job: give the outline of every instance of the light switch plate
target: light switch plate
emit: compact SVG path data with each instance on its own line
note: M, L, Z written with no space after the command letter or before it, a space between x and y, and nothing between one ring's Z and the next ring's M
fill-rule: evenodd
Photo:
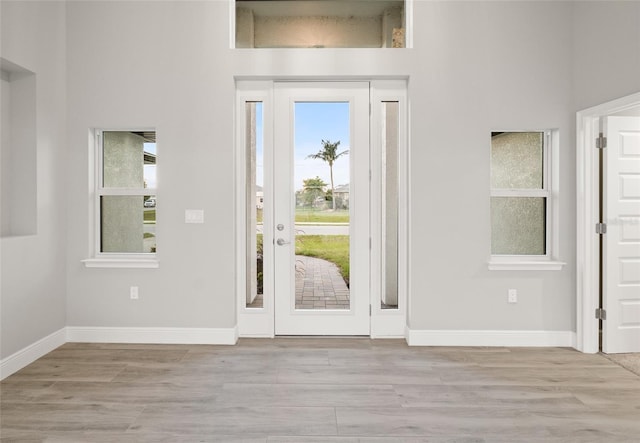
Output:
M189 209L185 210L185 223L194 223L199 224L204 223L204 210L200 210Z

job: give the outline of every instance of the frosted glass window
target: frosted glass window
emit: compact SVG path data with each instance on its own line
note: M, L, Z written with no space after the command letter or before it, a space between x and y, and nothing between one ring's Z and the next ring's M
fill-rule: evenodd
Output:
M533 197L528 198L522 197L492 197L491 202L492 238L492 254L503 255L544 255L546 247L545 237L546 199Z
M493 132L491 138L491 255L544 256L548 254L548 212L550 197L547 175L547 146L548 134L539 132Z
M543 189L543 132L523 132L521 133L496 133L492 136L491 159L491 188L520 189Z

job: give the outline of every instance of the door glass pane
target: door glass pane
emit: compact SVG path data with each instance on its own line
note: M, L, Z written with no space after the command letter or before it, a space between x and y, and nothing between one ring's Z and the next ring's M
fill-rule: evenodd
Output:
M336 102L299 102L295 104L294 172L295 242L295 309L350 309L349 275L350 269L350 157L349 153L350 135L350 103Z
M491 197L491 218L492 238L491 253L495 255L544 255L546 251L546 215L545 211L547 199L535 197Z
M382 125L383 129L382 140L382 196L383 200L382 209L382 242L383 272L381 309L398 309L398 196L399 178L398 173L399 131L399 102L383 102Z
M491 187L495 189L543 189L543 132L493 132L491 146Z
M246 228L247 236L246 267L247 273L246 308L264 308L264 278L263 267L264 263L263 244L263 222L264 196L263 189L264 183L263 120L263 106L261 102L247 102L245 106L246 130L245 138L246 142L246 161L247 193L245 201L247 202L246 213L247 224Z

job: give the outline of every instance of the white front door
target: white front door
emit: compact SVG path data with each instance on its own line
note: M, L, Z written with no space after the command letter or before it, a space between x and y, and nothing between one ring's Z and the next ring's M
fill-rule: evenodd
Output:
M370 335L370 213L369 176L370 172L369 119L369 82L298 83L284 82L274 84L273 212L275 335Z
M605 133L607 137L607 146L604 151L603 178L603 218L607 226L607 231L603 238L603 305L606 310L606 319L603 323L603 352L610 353L640 352L640 117L607 117L605 121Z

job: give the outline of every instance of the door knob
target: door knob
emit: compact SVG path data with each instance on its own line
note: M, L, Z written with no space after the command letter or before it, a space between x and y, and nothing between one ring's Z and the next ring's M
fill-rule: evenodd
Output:
M290 244L290 242L283 240L285 239L279 238L276 241L277 245L281 246L286 244Z

